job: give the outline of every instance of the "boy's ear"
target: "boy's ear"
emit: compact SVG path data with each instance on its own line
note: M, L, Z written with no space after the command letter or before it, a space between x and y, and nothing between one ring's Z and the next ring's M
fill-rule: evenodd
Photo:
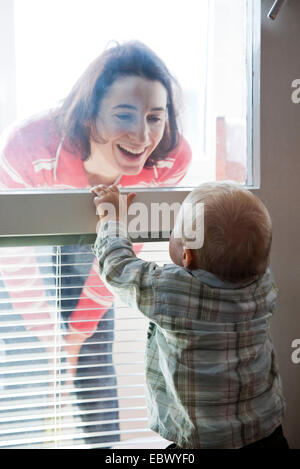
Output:
M185 268L189 268L191 265L193 261L192 250L185 247L183 247L182 259L183 265Z

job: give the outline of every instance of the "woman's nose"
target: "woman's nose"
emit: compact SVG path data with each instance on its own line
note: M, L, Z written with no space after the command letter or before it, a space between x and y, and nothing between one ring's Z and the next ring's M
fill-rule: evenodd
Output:
M147 122L146 122L142 119L140 119L136 124L132 130L131 135L132 133L132 138L138 143L148 143L149 137L149 130Z

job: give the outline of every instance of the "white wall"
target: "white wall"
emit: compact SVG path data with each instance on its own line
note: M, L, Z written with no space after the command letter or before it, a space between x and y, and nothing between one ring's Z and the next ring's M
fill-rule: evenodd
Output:
M267 18L268 11L273 4L273 0L262 0L262 40L261 73L261 189L258 194L268 207L273 219L274 235L272 258L273 271L280 290L280 297L276 316L273 320L272 329L273 337L278 356L288 408L285 423L285 429L291 448L300 449L300 365L292 364L291 357L293 339L300 338L300 175L300 104L294 104L291 99L291 82L300 76L300 0L287 0L276 21L272 21Z
M0 70L0 132L16 118L16 94L15 71L15 47L13 22L14 8L14 3L10 0L0 0L0 55L1 59Z

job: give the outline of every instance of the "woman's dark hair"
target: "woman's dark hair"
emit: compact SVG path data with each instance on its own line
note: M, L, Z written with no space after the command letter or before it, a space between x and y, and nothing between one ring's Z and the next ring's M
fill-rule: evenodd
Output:
M160 58L147 46L137 41L131 41L126 43L109 48L92 62L77 82L62 104L54 113L54 118L57 125L64 138L64 145L68 145L70 151L80 151L83 160L88 159L90 151L91 124L96 121L101 101L115 80L123 76L139 76L151 80L157 80L164 86L167 92L167 121L162 139L159 144L146 162L145 167L151 167L159 160L163 159L178 145L179 136L174 99L173 84L179 90L179 85Z

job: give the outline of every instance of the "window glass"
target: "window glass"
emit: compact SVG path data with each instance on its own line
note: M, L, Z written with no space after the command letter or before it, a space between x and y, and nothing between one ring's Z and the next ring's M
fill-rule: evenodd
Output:
M251 76L247 76L246 68L250 45L247 39L247 2L219 0L190 0L187 8L182 8L182 0L153 0L151 8L145 9L144 4L138 0L103 2L88 0L84 2L67 0L62 1L14 0L15 55L16 59L16 118L19 126L31 116L43 115L60 104L89 63L114 41L122 42L134 39L140 40L158 54L178 81L182 90L182 98L177 96L179 129L191 151L191 162L188 147L175 151L167 159L158 161L156 166L145 172L141 170L134 178L121 177L120 170L115 180L123 186L132 185L146 187L182 186L191 187L208 180L232 179L245 184L247 177L247 158L251 150L247 146L247 133L252 132L246 121L252 111L246 107L248 93L251 87ZM60 145L62 136L49 136L45 145L47 127L33 126L30 130L34 136L35 145L31 141L31 137L21 132L8 150L5 144L7 140L7 131L2 138L2 150L0 188L5 189L51 188L55 189L86 188L98 180L85 177L87 172L103 176L97 165L83 166L80 156L73 162ZM73 177L65 177L71 163L73 170Z

